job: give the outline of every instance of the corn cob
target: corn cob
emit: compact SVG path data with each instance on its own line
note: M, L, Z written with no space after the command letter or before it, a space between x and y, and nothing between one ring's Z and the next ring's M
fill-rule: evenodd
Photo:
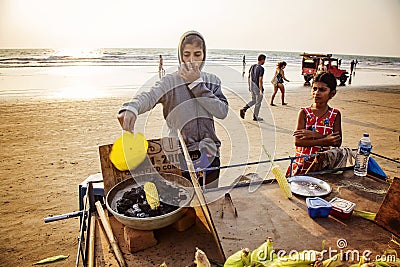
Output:
M274 259L273 243L272 238L268 237L266 242L256 249L252 251L251 258L252 264L255 266L264 266L263 263L265 263Z
M280 167L281 166L275 165L272 168L272 172L274 175L280 187L284 192L286 196L288 199L292 199L292 194L290 186L283 172Z
M211 267L211 265L206 254L201 250L196 247L195 258L194 262L196 265L196 267Z
M262 146L263 148L265 153L268 157L271 162L272 166L272 172L280 187L284 192L286 196L288 199L292 199L292 193L288 182L283 172L279 166L275 164L273 159L266 149L264 145Z
M242 248L244 249L240 250L228 257L223 266L226 267L235 267L252 266L251 263L251 251L247 248Z
M322 266L325 267L335 267L343 265L340 254L338 254L330 258L323 261L322 262Z
M277 257L279 258L273 260L273 266L286 267L309 267L313 265L321 256L321 253L317 251L311 250L307 250L305 251L299 252L296 254L289 255L282 257Z
M153 210L157 209L160 205L159 197L157 189L154 183L150 182L146 182L144 185L144 192L145 190L146 199L152 210Z

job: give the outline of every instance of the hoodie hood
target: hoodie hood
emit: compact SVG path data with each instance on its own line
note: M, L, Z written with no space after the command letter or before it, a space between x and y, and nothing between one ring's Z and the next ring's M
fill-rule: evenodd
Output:
M200 70L202 69L205 63L206 57L206 45L203 37L199 32L195 31L187 31L181 36L178 48L178 57L179 63L180 65L183 61L182 59L183 49L182 45L185 38L190 35L195 35L199 37L203 42L203 51L204 57L203 61L200 66Z

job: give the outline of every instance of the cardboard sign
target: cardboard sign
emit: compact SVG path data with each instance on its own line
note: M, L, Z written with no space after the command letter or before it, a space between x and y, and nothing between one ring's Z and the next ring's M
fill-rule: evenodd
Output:
M130 171L120 171L114 166L109 158L109 154L112 148L112 144L100 146L99 149L101 166L104 186L105 196L111 188L116 184L133 176L143 174L155 172L166 172L181 175L181 168L184 158L177 138L165 137L164 138L158 139L148 140L149 145L147 153L148 155L144 161L135 169Z
M162 172L173 173L181 176L181 163L184 159L177 139L173 138L165 137L167 138L148 140L149 147L147 152L148 156L143 163L138 166L135 170L131 171L132 175L136 175L154 172Z

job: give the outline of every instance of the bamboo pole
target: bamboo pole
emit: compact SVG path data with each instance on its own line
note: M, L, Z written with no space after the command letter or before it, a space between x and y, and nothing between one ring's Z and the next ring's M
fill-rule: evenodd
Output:
M90 225L89 241L88 260L88 267L95 267L95 240L96 222L96 215L92 213Z
M104 210L99 200L95 204L96 208L102 224L106 233L108 239L111 245L117 260L120 266L121 267L126 267L126 263L124 259L123 255L120 249L119 248L117 240L116 240L114 235L110 224L105 215Z
M205 216L206 221L210 228L212 234L217 244L220 253L224 259L225 260L226 258L222 248L222 246L219 240L219 238L212 220L210 212L206 203L206 201L199 183L197 179L197 177L196 172L191 159L187 148L182 136L180 132L178 130L178 135L187 165L190 176L194 189L194 190L199 201L200 206Z

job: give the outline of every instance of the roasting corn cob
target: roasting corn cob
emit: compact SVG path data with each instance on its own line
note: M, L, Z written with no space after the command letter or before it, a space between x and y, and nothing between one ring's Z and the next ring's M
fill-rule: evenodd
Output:
M263 148L265 153L268 157L271 162L272 166L272 172L280 187L284 192L286 196L288 199L292 199L292 193L288 182L280 167L274 163L273 159L266 149L264 145L262 146Z
M272 168L272 172L280 187L284 192L286 196L288 199L292 199L292 194L290 186L283 172L280 167L281 166L275 165Z
M146 197L146 199L152 210L153 210L157 209L160 205L159 197L157 189L154 183L150 182L146 182L144 185L144 189Z

